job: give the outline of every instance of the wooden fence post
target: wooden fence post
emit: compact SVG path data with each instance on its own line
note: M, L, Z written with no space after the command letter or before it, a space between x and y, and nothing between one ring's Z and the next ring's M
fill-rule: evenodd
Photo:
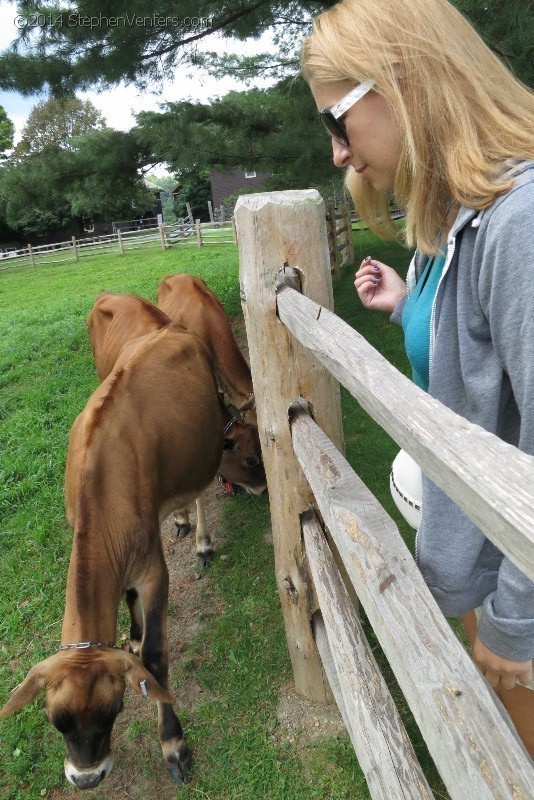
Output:
M158 224L159 234L160 234L161 244L163 252L165 252L166 246L165 235L164 228L162 224Z
M32 267L35 267L35 260L33 250L33 249L30 243L27 247Z
M213 210L212 203L209 199L207 203L208 204L208 208L210 220L212 223L216 220L214 220L214 215Z
M203 244L202 234L201 227L200 219L197 219L195 225L197 237L198 246L201 247Z
M340 205L340 210L342 217L339 224L344 228L346 228L346 246L343 251L343 263L342 265L353 262L355 258L353 237L352 234L352 225L351 220L350 205L348 200L344 199Z
M317 606L302 541L300 515L310 507L312 495L293 451L288 419L288 406L301 395L310 403L317 421L343 452L339 385L318 363L314 355L294 340L277 318L275 289L277 273L286 265L300 269L303 291L321 305L332 308L333 304L324 204L317 190L306 190L253 194L240 197L234 212L239 240L240 280L261 443L268 483L275 553L276 580L284 616L287 640L297 692L315 701L331 702L331 693L316 649L310 619Z
M232 221L233 242L235 246L238 246L238 241L236 223L235 218L233 215L232 220Z
M123 243L121 229L117 227L117 236L119 247L122 255L123 253L123 256L125 251L124 249L124 245Z
M345 202L347 224L348 228L348 237L349 241L348 250L348 261L352 263L355 261L355 253L353 232L352 228L351 209L351 203L348 198Z
M335 275L339 273L337 250L336 223L335 213L335 205L333 201L328 201L325 205L326 222L328 243L330 267L331 274Z
M79 253L78 251L76 237L72 235L72 248L75 260L79 260Z

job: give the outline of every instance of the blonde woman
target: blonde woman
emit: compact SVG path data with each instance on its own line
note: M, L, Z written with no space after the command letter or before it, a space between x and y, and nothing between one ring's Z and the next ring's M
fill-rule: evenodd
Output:
M355 279L357 294L366 307L389 312L404 326L407 351L417 383L453 410L530 454L534 454L534 95L495 57L460 13L446 0L345 0L317 17L302 50L302 68L320 112L321 120L332 137L334 164L346 170L346 184L363 219L382 237L397 237L388 210L391 193L406 212L406 241L417 249L405 283L392 268L369 257L362 262ZM418 563L430 589L446 616L461 616L473 645L473 659L506 705L527 748L534 755L534 693L530 689L534 651L534 586L433 483L424 477L422 521L418 533Z

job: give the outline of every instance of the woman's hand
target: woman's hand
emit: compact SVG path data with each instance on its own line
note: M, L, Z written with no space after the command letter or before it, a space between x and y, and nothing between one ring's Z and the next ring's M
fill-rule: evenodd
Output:
M406 284L392 268L368 256L361 264L359 269L356 273L354 284L361 301L365 307L383 311L392 312L399 301L406 291Z
M525 662L519 662L506 659L496 654L485 646L477 636L474 642L472 650L472 656L475 663L485 677L489 684L494 688L513 689L516 684L516 679L525 686L531 684L533 676L532 660Z

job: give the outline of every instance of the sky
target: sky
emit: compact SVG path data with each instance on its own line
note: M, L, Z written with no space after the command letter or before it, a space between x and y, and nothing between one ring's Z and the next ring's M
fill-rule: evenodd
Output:
M76 95L81 99L89 99L103 115L109 127L121 130L129 130L134 124L133 112L144 110L158 110L161 103L182 100L190 98L203 102L222 95L233 89L244 90L244 85L230 78L215 79L205 72L197 69L195 78L186 78L189 68L178 68L175 80L158 85L159 94L148 92L140 93L135 86L122 84L107 92L80 92ZM25 97L13 92L0 91L0 103L16 127L15 144L18 141L27 118L33 106L42 99L46 99L46 95ZM270 38L267 36L256 42L226 42L215 35L207 38L206 49L221 52L238 52L242 54L269 50ZM0 51L4 50L17 37L17 29L15 24L16 7L5 0L0 0ZM268 82L257 81L255 85L266 86Z

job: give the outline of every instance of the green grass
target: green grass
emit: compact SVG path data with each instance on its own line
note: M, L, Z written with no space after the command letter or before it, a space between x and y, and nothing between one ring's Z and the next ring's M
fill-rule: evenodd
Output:
M237 253L233 246L206 249L189 248L126 254L0 274L0 543L0 705L33 664L52 653L59 638L71 536L65 521L62 495L64 462L69 428L97 383L84 322L96 295L103 290L136 292L154 301L159 280L168 273L183 271L201 275L219 295L229 315L240 314ZM282 743L272 734L280 688L291 676L274 575L272 547L262 535L270 525L267 498L245 495L223 505L224 560L217 558L210 572L210 588L221 600L222 613L208 620L189 657L173 663L173 682L179 683L192 669L209 697L185 723L197 764L194 784L179 793L181 797L208 797L212 800L309 800L364 800L369 794L347 737L328 737L313 745ZM8 800L39 798L55 787L63 786L63 741L44 718L42 699L0 722L0 796ZM343 412L348 458L391 514L395 514L388 488L389 465L398 448L343 391ZM400 333L385 315L363 310L352 285L354 269L347 266L335 286L336 310L400 368L406 369ZM368 232L356 233L357 262L368 254L405 268L408 255L395 246L380 243ZM133 722L128 735L136 742L155 736L154 728ZM422 762L430 762L404 704L401 712L413 734ZM144 758L130 768L146 774L159 767ZM432 785L442 787L429 765ZM97 795L105 798L105 783Z

